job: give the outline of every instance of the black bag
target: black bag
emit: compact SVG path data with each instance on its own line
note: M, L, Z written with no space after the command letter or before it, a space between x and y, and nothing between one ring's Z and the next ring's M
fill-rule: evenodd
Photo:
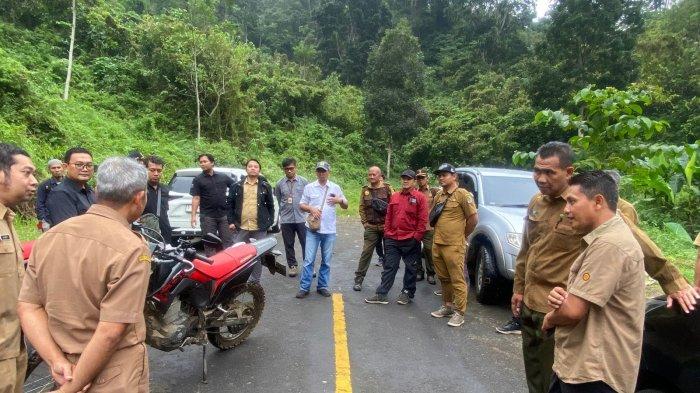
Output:
M387 202L381 199L372 197L371 202L371 206L373 210L382 215L385 215L387 211L388 206Z
M431 210L429 214L429 219L430 225L431 227L435 227L443 211L447 201L448 201L451 195L451 193L447 194L447 198L442 202L435 204Z

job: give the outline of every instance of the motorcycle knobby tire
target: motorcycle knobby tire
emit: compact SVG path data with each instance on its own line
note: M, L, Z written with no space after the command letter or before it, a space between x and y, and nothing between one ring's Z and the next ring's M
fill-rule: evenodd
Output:
M265 294L262 286L258 283L246 283L236 290L227 305L232 305L241 295L248 294L252 295L253 301L253 310L250 322L241 330L234 333L229 330L228 332L211 332L207 333L207 337L210 343L220 350L226 350L233 349L247 339L256 326L262 314L265 303Z

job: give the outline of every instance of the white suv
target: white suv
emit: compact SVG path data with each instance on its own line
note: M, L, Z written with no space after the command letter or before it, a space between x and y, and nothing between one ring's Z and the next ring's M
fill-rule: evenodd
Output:
M173 238L182 237L192 237L201 236L201 231L199 223L199 212L197 215L196 226L192 228L190 222L192 203L192 197L190 191L193 179L203 171L199 168L189 168L177 170L169 182L170 190L170 195L168 215L170 224L173 229L172 233ZM237 182L245 178L246 174L245 170L241 168L234 168L214 167L215 172L228 175ZM278 215L279 207L276 199L274 199L274 204L275 208L274 219L272 228L278 228Z

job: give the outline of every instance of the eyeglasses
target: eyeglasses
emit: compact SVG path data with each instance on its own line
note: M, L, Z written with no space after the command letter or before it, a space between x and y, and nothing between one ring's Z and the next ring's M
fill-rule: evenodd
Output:
M94 168L94 167L93 163L86 163L78 162L77 163L73 163L69 164L72 165L78 169L80 170L84 170L85 169L90 170Z
M419 180L425 179L428 177L426 176L416 176L416 179L421 179Z
M291 167L285 167L283 168L285 172L286 171L292 171L296 169L297 168L293 166Z

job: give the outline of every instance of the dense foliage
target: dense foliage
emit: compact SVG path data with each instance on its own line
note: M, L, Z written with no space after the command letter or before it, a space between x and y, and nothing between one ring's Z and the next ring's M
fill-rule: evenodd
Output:
M663 1L655 0L554 0L546 17L534 20L535 0L77 0L75 51L69 100L60 99L66 75L71 26L71 0L7 0L0 3L0 139L22 143L41 161L58 154L68 146L82 144L94 150L98 159L135 148L164 155L174 167L191 166L194 152L207 150L219 155L223 164L239 164L244 157L261 156L269 173L281 175L275 166L282 156L297 155L306 171L316 159L330 159L343 181L360 184L366 165L385 163L387 146L393 149L393 168L432 166L444 161L468 165L511 165L513 151L531 151L546 140L575 138L580 130L551 121L533 121L537 112L568 114L571 121L590 121L590 102L576 93L590 86L587 94L651 94L653 101L639 105L646 119L662 124L663 132L645 133L646 120L640 120L641 134L622 132L601 144L592 143L582 165L613 166L629 176L625 190L642 205L641 217L659 222L680 221L690 230L697 230L697 211L683 207L699 205L694 183L685 174L700 136L700 30L700 3L696 0ZM633 154L617 148L645 145ZM610 160L619 153L626 164ZM619 117L609 122L625 124Z

